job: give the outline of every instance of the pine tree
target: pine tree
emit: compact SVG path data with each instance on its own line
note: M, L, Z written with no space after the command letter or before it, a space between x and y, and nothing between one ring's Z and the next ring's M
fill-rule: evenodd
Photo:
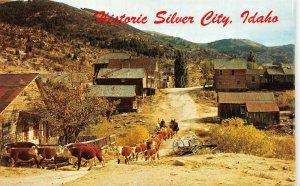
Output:
M176 55L175 62L174 67L175 65L175 87L178 88L183 88L187 86L188 85L188 81L187 62L186 58L183 52L179 50L177 50L175 54Z

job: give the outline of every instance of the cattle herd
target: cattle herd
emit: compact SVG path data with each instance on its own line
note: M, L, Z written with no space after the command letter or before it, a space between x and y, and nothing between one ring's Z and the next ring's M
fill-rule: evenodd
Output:
M159 159L159 149L161 144L168 139L172 139L175 134L175 132L169 127L165 127L160 130L154 135L150 138L146 140L142 143L133 147L125 146L119 146L115 147L118 157L118 164L122 161L120 160L124 158L125 164L128 164L130 160L134 160L138 161L138 158L141 157L141 159L150 160L155 160L156 158Z
M95 158L97 158L104 167L104 159L103 154L101 149L91 144L77 143L69 144L64 146L50 147L40 147L33 143L29 142L16 142L9 144L5 145L5 148L1 152L1 159L6 159L8 163L11 161L12 168L19 163L23 162L36 164L37 168L41 167L44 168L48 165L50 161L54 161L55 169L57 168L57 158L60 157L68 158L70 162L74 163L74 167L77 163L77 170L79 170L81 166L81 161L84 160L90 163L89 171L95 163ZM43 164L44 161L47 164Z
M57 169L57 158L62 157L68 159L70 163L74 165L79 170L84 160L85 164L89 163L89 171L96 162L96 158L104 167L104 158L102 150L98 147L92 144L80 143L74 143L63 146L49 147L37 146L36 144L29 142L16 142L14 143L6 144L0 155L2 160L6 160L7 163L11 163L12 168L13 167L21 163L30 163L32 167L35 164L39 169L40 167L45 168L52 160L55 165L55 169ZM120 163L122 157L125 161L125 164L129 164L129 161L134 160L138 160L140 156L141 159L150 160L155 160L155 158L159 159L159 149L164 140L168 139L173 138L175 132L170 128L163 128L150 138L144 141L145 142L134 147L124 146L122 147L118 146L114 147L117 151L118 159L118 163Z

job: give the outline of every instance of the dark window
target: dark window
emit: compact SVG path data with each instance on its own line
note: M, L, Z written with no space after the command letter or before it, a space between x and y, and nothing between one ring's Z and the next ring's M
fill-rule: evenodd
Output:
M121 79L121 82L124 83L125 83L126 80L125 79Z
M235 70L232 70L232 74L233 76L235 72L233 71Z
M219 82L220 86L222 83L220 80Z
M240 81L237 81L237 84L240 84Z
M255 76L252 76L252 82L255 82Z
M219 75L223 75L223 71L221 69L219 72Z

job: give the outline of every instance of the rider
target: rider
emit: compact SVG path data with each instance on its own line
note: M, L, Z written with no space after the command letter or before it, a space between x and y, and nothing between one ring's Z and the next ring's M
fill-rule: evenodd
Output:
M172 128L175 133L176 136L178 136L179 127L178 124L174 118L173 123L173 128Z
M166 128L166 124L163 118L160 123L160 129L165 128Z

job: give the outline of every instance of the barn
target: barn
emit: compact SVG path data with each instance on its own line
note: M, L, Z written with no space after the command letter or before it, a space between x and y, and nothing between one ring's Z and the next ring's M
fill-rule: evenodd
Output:
M214 63L214 89L217 91L242 91L247 90L246 79L247 61L246 61L242 59L232 59L228 60L216 60L212 63Z
M253 92L237 93L219 92L217 100L218 102L218 115L222 121L222 119L237 117L245 119L247 123L251 123L255 126L260 127L271 125L275 125L280 123L280 112L275 100L274 94L269 92Z
M136 111L139 109L140 105L140 100L137 98L136 93L136 86L134 85L94 85L90 87L90 93L92 96L105 97L109 100L112 101L120 101L119 106L118 104L117 110L122 112L131 111Z
M143 97L145 97L147 93L147 79L145 70L142 68L124 68L120 69L114 68L109 68L105 69L100 70L96 79L96 84L99 85L135 85L136 87L137 95Z
M2 145L8 143L19 141L28 141L36 143L48 143L49 131L46 123L41 123L38 117L30 112L35 100L37 99L41 99L41 97L38 86L36 80L39 74L1 74L0 77L0 128L1 126L0 135L0 141Z

